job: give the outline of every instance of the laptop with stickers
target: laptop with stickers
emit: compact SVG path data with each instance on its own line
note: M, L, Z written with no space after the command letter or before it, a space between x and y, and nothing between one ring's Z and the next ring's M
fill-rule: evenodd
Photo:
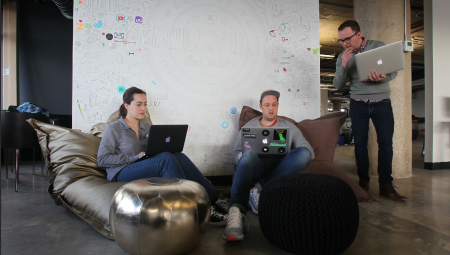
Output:
M188 128L188 125L151 125L149 130L147 143L146 150L144 155L140 157L138 161L142 160L163 152L169 152L171 153L182 152L183 150Z
M289 144L290 144L290 127L242 127L242 147L241 149L243 153L248 150L252 150L259 156L265 157L284 156L288 154L290 150Z

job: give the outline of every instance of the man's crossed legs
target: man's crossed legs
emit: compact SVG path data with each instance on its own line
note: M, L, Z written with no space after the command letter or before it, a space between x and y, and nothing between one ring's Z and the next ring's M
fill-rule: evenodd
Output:
M243 240L245 232L248 230L248 222L246 221L247 205L249 203L250 191L258 181L262 188L271 180L279 176L291 174L298 174L310 164L312 157L311 152L305 147L299 147L290 151L286 156L278 158L259 158L255 152L251 151L246 151L242 156L237 167L231 191L231 201L227 225L223 235L224 240L235 241Z

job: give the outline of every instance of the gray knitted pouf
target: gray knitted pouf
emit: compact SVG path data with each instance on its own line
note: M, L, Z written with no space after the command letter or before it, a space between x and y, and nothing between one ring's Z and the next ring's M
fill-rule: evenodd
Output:
M354 242L359 226L359 210L356 197L351 187L344 181L334 176L310 174L300 174L283 176L274 179L265 185L261 193L259 203L259 220L262 231L266 238L275 246L286 251L297 254L338 254L344 251Z

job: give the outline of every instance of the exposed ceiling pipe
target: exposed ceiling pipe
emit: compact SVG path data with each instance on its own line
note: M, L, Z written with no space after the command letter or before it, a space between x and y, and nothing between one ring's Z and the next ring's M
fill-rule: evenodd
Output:
M341 46L327 45L325 45L321 44L321 48L323 46L328 47L332 47L339 48L343 50L345 49Z
M58 7L61 11L64 16L69 19L73 19L73 1L71 0L53 0L53 1Z
M60 10L64 17L68 18L69 19L73 19L73 1L71 0L35 0L36 2L37 3L42 5L43 4L47 2L54 2L55 4Z
M324 5L326 5L336 7L344 8L353 9L353 6L349 6L339 5L330 3L322 2L324 1L319 1L319 4Z

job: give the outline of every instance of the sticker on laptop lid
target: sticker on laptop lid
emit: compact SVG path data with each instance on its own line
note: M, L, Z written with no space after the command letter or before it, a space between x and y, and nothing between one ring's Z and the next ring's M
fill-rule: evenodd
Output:
M273 140L284 141L286 141L287 135L287 129L278 129L274 131L277 131L275 132L274 133Z

